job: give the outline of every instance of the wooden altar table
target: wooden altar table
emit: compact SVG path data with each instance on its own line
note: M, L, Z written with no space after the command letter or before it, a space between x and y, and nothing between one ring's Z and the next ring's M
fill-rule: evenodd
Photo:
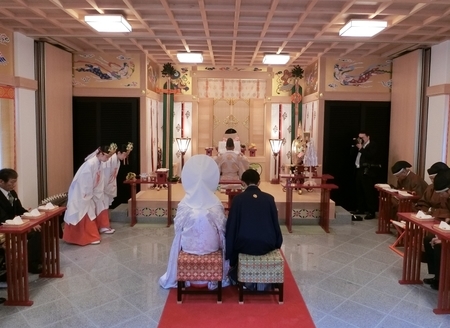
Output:
M132 227L137 223L136 204L136 185L141 184L158 184L158 182L146 180L138 179L133 180L125 180L124 183L130 185L131 189L131 211L130 216L131 220L130 225ZM171 192L171 183L172 182L168 181L163 183L167 185L168 194L167 201L167 227L171 227L170 226L172 222L171 197L172 197Z
M432 311L437 314L450 314L450 232L442 232L434 227L439 224L440 220L420 220L415 218L412 213L398 213L398 217L406 222L404 242L405 244L404 251L402 277L399 281L400 284L422 284L420 277L420 272L422 248L424 232L430 232L438 236L442 242L441 247L440 280L439 279L438 302L437 307Z
M394 220L397 218L391 217L392 205L392 198L396 198L398 201L398 213L403 212L414 212L414 203L421 197L414 195L404 196L398 193L398 190L394 191L387 190L379 186L375 185L375 187L379 193L379 208L378 227L377 234L387 234L391 233L390 227L391 223L390 220Z
M220 180L219 182L219 186L235 186L237 187L228 188L224 188L225 192L228 197L228 203L227 208L224 210L228 212L230 208L234 197L239 194L242 193L242 181L238 180ZM238 187L239 184L239 189Z
M41 216L36 218L24 219L27 222L19 226L5 225L0 226L0 232L5 234L5 249L7 272L7 292L8 298L4 305L11 306L30 306L34 303L29 298L28 269L27 233L35 226L41 225L42 245L42 272L38 277L53 278L60 278L64 276L60 271L59 236L59 218L67 208L59 206L57 209L46 212Z
M330 195L330 191L333 189L338 189L338 186L333 184L308 185L295 183L290 183L288 182L282 187L286 188L286 218L285 223L287 228L290 233L292 232L292 195L293 189L305 188L306 189L321 189L320 208L320 216L319 225L323 228L325 232L329 233L329 217Z

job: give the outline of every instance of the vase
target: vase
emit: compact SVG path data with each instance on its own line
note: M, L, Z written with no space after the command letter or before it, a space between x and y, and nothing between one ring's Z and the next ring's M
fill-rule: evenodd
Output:
M257 149L249 149L250 155L250 157L255 157L256 155L256 153Z

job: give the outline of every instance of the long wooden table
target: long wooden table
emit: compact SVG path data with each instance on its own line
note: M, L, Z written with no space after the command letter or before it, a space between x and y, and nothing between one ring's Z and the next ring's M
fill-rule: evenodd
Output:
M133 227L137 223L136 202L136 185L141 184L151 184L155 185L158 182L153 181L138 179L132 180L125 180L124 183L130 185L131 189L131 208L130 219L131 217L130 226ZM168 195L167 204L167 227L170 227L172 220L172 212L171 208L172 198L171 182L168 181L163 184L167 184Z
M379 193L379 208L378 227L377 234L390 234L391 232L390 226L391 224L390 220L397 219L391 216L391 212L393 207L392 199L395 198L398 202L398 213L403 212L414 212L414 203L421 197L413 195L404 196L398 193L398 190L394 191L387 190L379 186L375 185L375 187Z
M65 207L60 207L56 209L48 212L44 212L42 216L35 219L23 219L28 221L20 226L6 225L0 226L0 233L5 233L5 248L7 272L7 293L8 299L4 304L10 306L30 306L34 303L29 299L28 266L27 233L34 227L41 224L42 244L42 273L38 276L48 278L60 278L64 276L60 271L59 236L59 218L65 210Z
M438 294L438 303L433 312L437 314L450 314L450 232L442 232L436 229L434 225L438 225L440 221L436 220L420 220L415 218L412 213L398 213L398 217L406 222L404 240L405 244L404 251L402 277L399 281L400 284L422 284L420 277L421 256L424 233L426 231L436 235L442 241L439 285Z
M287 228L290 233L292 232L292 203L293 189L303 188L310 189L321 189L320 208L320 213L319 225L323 228L325 232L329 233L329 217L330 195L330 191L333 189L338 189L338 186L333 184L322 184L313 186L309 185L294 183L287 182L284 186L286 189L286 207L285 224Z

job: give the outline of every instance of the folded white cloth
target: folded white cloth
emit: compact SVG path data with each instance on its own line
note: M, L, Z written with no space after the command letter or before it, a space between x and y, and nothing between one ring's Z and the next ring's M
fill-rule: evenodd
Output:
M23 215L23 216L30 217L36 217L41 215L41 213L37 210L39 209L33 209L33 210L29 212L25 212Z
M443 230L450 230L450 225L443 221L441 221L439 225L439 228Z
M434 218L430 215L426 214L422 211L419 210L415 216L416 218L421 219L429 219Z
M384 184L378 183L380 184L375 184L375 186L385 189L391 189L390 185L388 184Z
M398 191L398 194L404 196L412 197L413 195L409 193L406 191Z
M20 225L24 223L20 216L17 216L15 217L11 220L6 220L5 223L9 225Z
M38 209L47 210L55 209L57 207L55 206L50 202L49 201L46 205L40 206L39 205Z

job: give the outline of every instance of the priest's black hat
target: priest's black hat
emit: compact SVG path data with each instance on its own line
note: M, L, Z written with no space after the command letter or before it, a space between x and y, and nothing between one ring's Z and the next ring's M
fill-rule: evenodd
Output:
M435 192L440 193L438 192L443 192L449 189L450 185L450 171L449 169L444 171L440 171L436 176L433 183Z
M234 148L234 142L232 138L228 138L226 141L226 148Z
M441 162L437 162L430 166L427 170L428 175L434 175L440 172L440 171L444 171L449 169L449 168L445 163Z
M395 175L399 174L403 169L409 168L412 166L406 161L397 161L391 168L392 174Z

